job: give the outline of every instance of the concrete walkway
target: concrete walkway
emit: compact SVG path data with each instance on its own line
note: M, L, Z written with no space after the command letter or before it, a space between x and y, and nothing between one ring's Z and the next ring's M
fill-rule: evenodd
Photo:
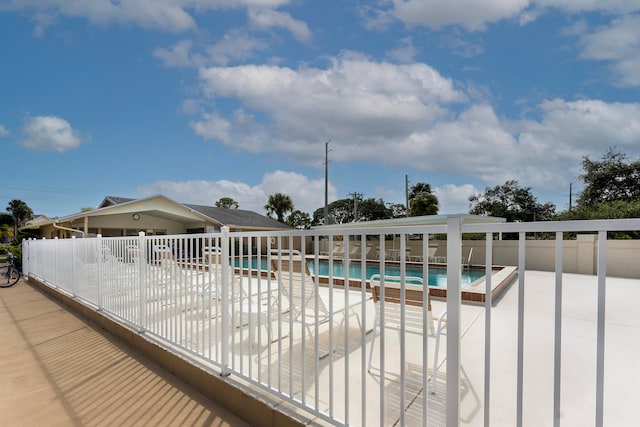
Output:
M245 422L223 408L214 404L201 394L145 357L131 350L114 338L70 312L67 308L22 280L14 287L0 290L0 385L0 426L156 426L249 426Z

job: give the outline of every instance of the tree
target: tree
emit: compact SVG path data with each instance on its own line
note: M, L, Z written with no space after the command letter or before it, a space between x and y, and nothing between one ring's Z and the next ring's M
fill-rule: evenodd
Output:
M221 197L216 203L215 201L215 206L217 207L231 209L238 209L239 205L233 198L227 197Z
M286 213L294 210L294 205L292 199L287 195L280 193L275 193L277 194L270 195L268 199L268 203L264 207L269 217L276 216L277 221L284 223L284 217Z
M357 221L369 221L392 218L393 212L391 208L387 206L383 200L374 198L364 199L360 197L348 198L337 200L328 205L328 216L330 224L340 224L352 222L356 220L355 214L357 208ZM313 215L313 225L322 225L324 221L324 208L318 208ZM355 206L356 200L358 205Z
M431 193L422 192L424 193L418 193L410 202L410 207L409 216L437 215L439 209L438 207L439 203L437 197Z
M472 204L470 211L471 214L492 216L506 218L508 222L519 221L544 221L549 220L555 215L555 206L551 203L541 204L531 192L531 187L521 188L517 180L511 180L502 185L491 188L487 187L484 193L477 194L470 197L469 200Z
M29 206L23 201L18 199L13 199L15 200L10 201L6 209L9 213L10 212L14 220L14 236L18 237L18 229L24 222L33 218L33 212Z
M406 216L406 207L404 204L394 203L389 203L385 206L387 206L387 210L391 213L391 218L402 218Z
M293 210L286 220L286 224L297 229L310 229L312 221L310 216L308 213L297 210Z
M14 236L14 234L13 227L7 224L1 224L0 227L0 243L5 243L12 240Z
M566 211L557 216L557 219L565 220L619 219L640 217L640 160L629 161L626 155L613 148L609 148L607 152L597 161L593 161L587 156L583 157L582 167L583 171L579 178L584 182L585 186L577 201L577 206L570 211ZM640 233L636 231L626 231L624 232L610 232L608 238L621 239L631 238L636 239L640 238Z
M418 183L411 187L408 197L409 201L409 216L436 215L439 209L439 202L436 196L432 192L430 184L426 183Z
M358 221L372 221L391 218L392 216L392 212L390 208L385 203L383 199L378 199L370 198L361 201L358 206Z
M640 200L640 160L634 161L628 161L626 155L613 148L609 148L599 161L593 161L587 156L583 157L582 166L583 172L580 178L586 186L578 199L578 206L582 208L592 208L599 204L617 201L630 202Z
M340 224L350 222L353 220L353 201L350 197L346 199L340 199L333 202L328 205L328 220L329 224ZM313 225L324 225L324 207L323 207L316 210L313 215Z

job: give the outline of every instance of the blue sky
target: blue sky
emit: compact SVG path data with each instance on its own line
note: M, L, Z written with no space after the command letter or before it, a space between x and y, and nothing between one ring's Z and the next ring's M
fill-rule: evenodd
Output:
M106 195L136 198L161 194L181 202L212 205L222 197L232 197L244 208L262 213L269 194L280 192L290 195L296 207L310 214L324 203L324 143L330 139L330 202L354 193L404 204L405 180L430 183L440 200L440 213L468 212L468 196L513 178L531 189L541 202L554 202L560 211L568 207L570 182L577 193L583 155L597 159L613 146L636 160L640 155L640 0L405 0L358 1L247 0L0 0L0 141L3 159L9 159L0 186L0 205L18 197L39 213L58 217L98 205Z

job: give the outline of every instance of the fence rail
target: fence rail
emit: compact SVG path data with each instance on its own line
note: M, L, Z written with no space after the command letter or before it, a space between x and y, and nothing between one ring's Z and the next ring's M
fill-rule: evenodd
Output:
M551 372L553 403L549 419L559 426L561 417L563 365L563 232L597 233L597 294L595 396L595 425L604 426L607 231L640 231L640 219L626 220L507 224L466 222L465 216L451 216L444 225L371 227L362 222L358 227L278 232L228 232L173 236L148 236L24 241L24 272L128 324L138 332L167 341L194 357L218 366L222 375L236 375L332 424L343 425L439 425L458 425L461 421L461 401L470 387L482 390L480 418L466 424L491 425L496 406L492 400L493 348L496 336L492 291L495 285L494 240L500 233L518 233L517 280L517 322L515 386L515 425L523 425L525 415L526 369L525 289L530 285L525 270L527 233L545 232L555 234L553 300L553 368ZM447 299L434 301L433 314L428 308L426 291L420 312L425 320L440 309L446 311L445 344L438 363L433 364L437 338L424 332L415 337L408 326L417 311L406 309L405 291L411 277L419 275L425 283L438 266L446 268ZM483 306L463 304L463 236L467 233L485 233L484 282L470 285L484 289L486 297ZM463 332L468 310L482 311L484 337L479 362L481 384L462 378ZM401 291L397 334L384 328L397 307L384 298L385 276L397 276ZM429 257L433 234L446 234L446 254ZM382 276L382 297L374 302L368 285L371 274ZM409 240L413 249L419 240L420 253L409 251ZM438 366L446 367L446 374L439 373Z

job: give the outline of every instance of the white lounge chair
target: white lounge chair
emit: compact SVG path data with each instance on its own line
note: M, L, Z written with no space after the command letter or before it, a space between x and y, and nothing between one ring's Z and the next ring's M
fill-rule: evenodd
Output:
M472 264L471 263L472 256L474 247L470 247L466 257L463 257L462 262L462 268L465 268L470 269Z
M292 312L289 316L293 321L304 325L308 333L313 336L312 327L332 321L336 315L343 317L340 325L344 325L347 316L356 316L359 328L363 328L360 317L356 310L363 302L361 292L357 291L349 291L349 298L348 303L343 290L335 290L332 294L330 289L325 287L317 287L311 275L306 262L298 251L282 252L271 255L271 269L277 273L278 281L281 291L287 298ZM328 356L331 352L327 352L320 354L319 359Z
M332 251L333 257L338 258L342 258L344 255L344 247L342 242L334 242Z
M352 244L350 247L349 258L351 259L355 259L360 258L361 248L360 250L360 245L356 244Z
M428 249L428 256L427 258L428 262L435 263L436 261L436 257L435 257L438 247L436 246L429 246Z
M159 261L161 268L165 274L167 280L171 283L176 283L180 285L185 285L187 281L185 272L176 259L171 248L165 245L158 245L154 247L154 251L157 261Z
M427 328L427 336L435 339L435 350L432 371L431 392L435 394L435 389L438 366L438 357L441 333L446 325L446 310L438 316L433 316L428 286L424 286L422 278L416 277L406 277L403 284L400 276L387 276L381 277L378 273L369 278L375 307L375 314L374 333L369 355L368 369L370 373L375 370L380 371L380 367L375 367L372 362L375 340L379 332L378 328L382 328L394 330L423 337L425 321ZM405 313L403 322L401 314L401 297L403 287L405 295ZM399 376L399 373L385 370L385 374ZM408 380L421 384L421 380L408 377ZM381 316L383 303L384 305L384 320ZM384 287L384 300L382 300L382 287ZM426 311L424 306L426 302Z
M446 248L445 248L441 246L437 246L432 258L434 263L447 264ZM443 249L440 248L442 247Z

